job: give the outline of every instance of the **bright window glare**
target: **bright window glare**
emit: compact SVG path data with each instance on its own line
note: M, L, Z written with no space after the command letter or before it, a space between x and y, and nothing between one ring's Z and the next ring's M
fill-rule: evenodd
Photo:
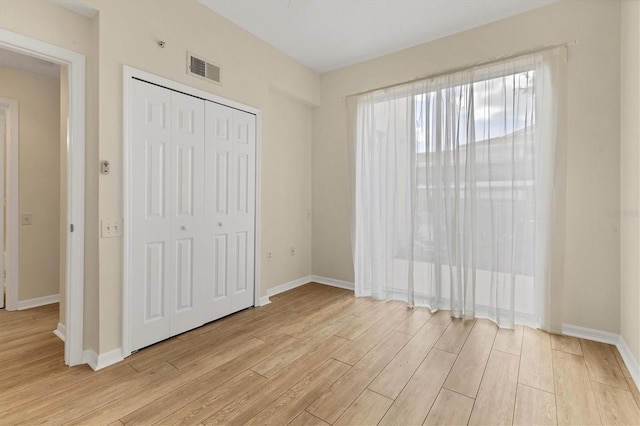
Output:
M474 143L510 135L531 127L535 124L534 102L536 97L530 94L534 89L535 71L530 70L511 75L438 90L414 96L416 143L416 153L444 151L452 148L440 145L439 132L457 132L460 137L458 141L460 145L468 144L467 135L475 135ZM429 113L439 106L442 108L446 105L455 105L448 110L448 119L438 123L434 115ZM472 133L467 132L466 128L471 119L475 125Z

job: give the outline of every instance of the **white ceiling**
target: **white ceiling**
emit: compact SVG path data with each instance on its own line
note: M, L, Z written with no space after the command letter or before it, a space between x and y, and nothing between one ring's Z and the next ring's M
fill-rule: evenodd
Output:
M384 55L524 12L552 3L558 0L241 0L199 0L206 6L316 71L321 73Z
M28 56L8 50L0 49L0 66L3 66L37 74L52 78L60 78L60 66L56 64L40 59Z

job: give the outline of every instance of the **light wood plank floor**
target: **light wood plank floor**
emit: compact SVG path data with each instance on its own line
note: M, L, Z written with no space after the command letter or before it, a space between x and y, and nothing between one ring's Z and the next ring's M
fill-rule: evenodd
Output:
M446 311L433 314L424 309L408 310L403 303L354 298L351 292L317 284L309 284L273 297L270 305L244 311L137 352L117 365L93 373L87 366L68 368L63 365L63 344L51 333L57 322L57 305L16 312L0 311L0 421L1 425L42 423L90 425L175 424L373 425L466 424L640 424L640 395L614 346L549 334L528 328L500 329L486 320L468 321L452 320Z

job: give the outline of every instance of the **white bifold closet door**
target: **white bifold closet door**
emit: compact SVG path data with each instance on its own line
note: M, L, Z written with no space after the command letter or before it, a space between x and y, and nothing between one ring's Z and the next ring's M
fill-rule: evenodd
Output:
M137 80L133 82L132 221L127 231L131 232L133 273L132 308L132 350L141 348L253 305L254 272L255 184L255 116L247 113Z

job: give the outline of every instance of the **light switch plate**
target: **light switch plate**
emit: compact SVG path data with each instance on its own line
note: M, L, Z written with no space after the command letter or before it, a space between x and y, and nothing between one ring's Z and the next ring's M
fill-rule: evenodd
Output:
M122 222L119 220L101 220L101 234L102 238L111 238L118 237L122 236Z

